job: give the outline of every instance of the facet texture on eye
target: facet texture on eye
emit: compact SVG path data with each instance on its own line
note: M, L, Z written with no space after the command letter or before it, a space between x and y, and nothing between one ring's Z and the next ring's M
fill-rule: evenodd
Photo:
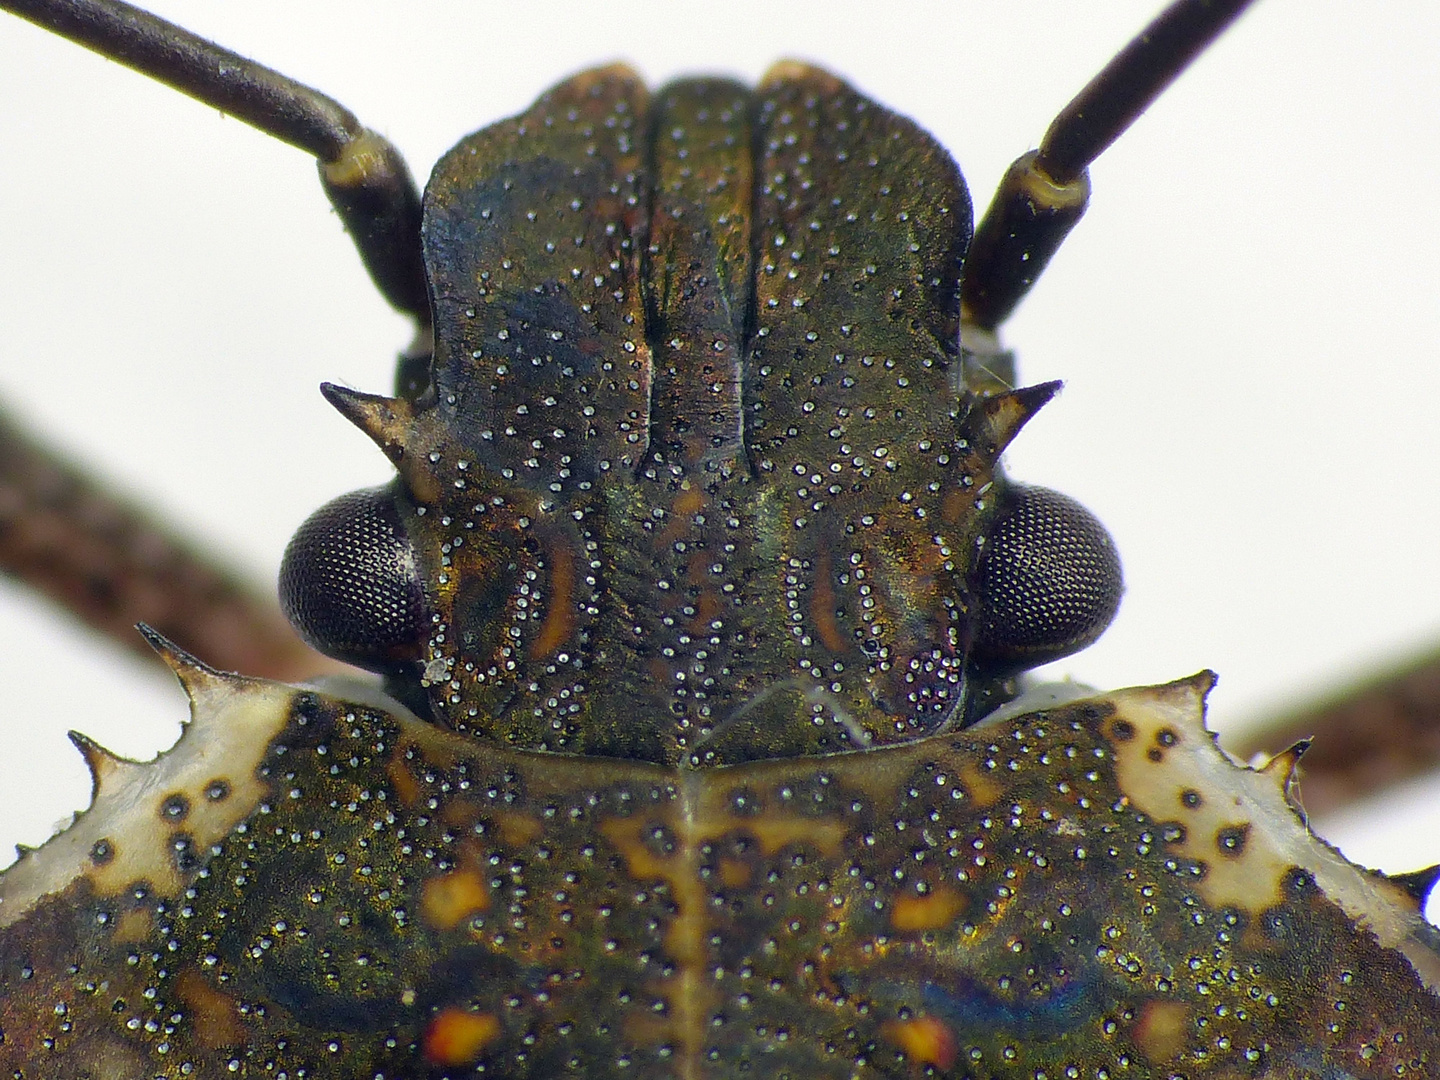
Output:
M297 530L282 559L279 586L282 608L300 635L315 648L332 657L376 672L391 673L406 669L419 654L427 623L427 604L421 576L390 486L347 493L320 508Z
M981 607L974 648L976 659L997 667L1020 671L1076 652L1095 641L1114 618L1123 592L1122 571L1112 538L1095 516L1074 500L1046 488L1016 485L1007 489L978 564L974 580Z

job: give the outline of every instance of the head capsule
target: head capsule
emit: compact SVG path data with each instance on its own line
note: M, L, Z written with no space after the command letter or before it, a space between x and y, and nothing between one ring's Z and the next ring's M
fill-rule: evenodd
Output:
M323 650L383 672L406 701L441 723L523 747L701 765L883 745L955 726L1011 693L1016 672L1088 644L1112 616L1120 593L1118 564L1104 530L1072 502L1037 488L1007 488L997 458L1056 385L981 393L963 384L959 351L960 279L970 232L970 198L954 162L923 132L821 70L782 63L754 91L724 80L683 80L651 96L626 68L597 69L560 84L524 115L477 132L440 161L426 193L424 239L436 324L429 385L413 397L381 398L328 387L327 396L385 450L400 471L395 486L332 503L300 531L285 565L286 603L306 637Z

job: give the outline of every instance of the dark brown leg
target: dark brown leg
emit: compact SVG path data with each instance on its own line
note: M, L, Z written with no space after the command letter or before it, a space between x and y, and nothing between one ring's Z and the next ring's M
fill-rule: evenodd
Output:
M1239 738L1226 740L1228 750L1244 758L1260 752L1273 753L1305 738L1314 741L1300 762L1301 796L1308 812L1321 815L1380 792L1393 784L1440 768L1440 646L1413 656L1395 668L1257 724Z
M104 486L20 430L6 415L0 412L0 570L32 586L103 634L152 659L155 655L134 628L143 621L216 668L287 680L307 678L339 666L303 645L284 618L272 594L255 589L135 504L107 492Z

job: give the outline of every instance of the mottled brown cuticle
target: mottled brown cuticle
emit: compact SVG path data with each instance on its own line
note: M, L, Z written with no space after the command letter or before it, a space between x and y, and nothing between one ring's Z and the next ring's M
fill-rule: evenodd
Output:
M725 79L683 79L650 94L631 70L615 64L560 84L522 115L475 133L439 161L426 193L424 241L436 299L435 402L394 437L410 445L398 471L416 511L406 524L432 590L436 618L424 643L429 712L445 725L519 747L705 766L884 745L939 731L964 710L976 675L965 595L980 532L979 492L1002 488L996 455L1046 395L974 397L958 378L958 278L971 231L969 196L957 168L927 134L817 68L789 63L754 90Z
M1081 722L1093 726L1098 725L1107 717L1113 714L1115 710L1113 705L1108 703L1092 703L1083 704L1077 707L1076 711ZM1120 725L1123 721L1117 721L1116 728Z
M185 833L175 833L170 840L170 848L176 870L182 874L189 874L199 867L199 856L193 837Z
M321 705L316 695L309 692L302 692L295 695L292 705L293 712L299 722L303 724L318 717L321 712Z
M1284 875L1284 886L1288 895L1295 898L1303 897L1314 892L1316 883L1313 875L1300 867L1294 867Z

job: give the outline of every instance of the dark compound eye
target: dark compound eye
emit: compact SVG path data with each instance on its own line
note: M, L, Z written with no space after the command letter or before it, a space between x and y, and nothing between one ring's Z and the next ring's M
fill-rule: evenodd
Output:
M401 673L420 657L428 626L428 605L415 554L398 512L391 487L354 491L321 507L299 528L286 549L281 565L279 589L283 610L302 638L325 655L380 673Z
M1114 618L1123 590L1120 563L1111 537L1094 515L1072 499L1043 487L1012 486L1004 493L973 580L980 608L973 653L978 662L1014 672L1074 653L1096 640Z

